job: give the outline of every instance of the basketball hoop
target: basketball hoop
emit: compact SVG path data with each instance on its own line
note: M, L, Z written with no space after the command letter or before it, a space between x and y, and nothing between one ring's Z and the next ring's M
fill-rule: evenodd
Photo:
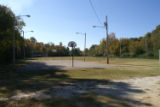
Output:
M72 41L71 41L67 44L69 45L67 46L72 48L72 67L74 67L74 54L73 49L77 46L76 42Z

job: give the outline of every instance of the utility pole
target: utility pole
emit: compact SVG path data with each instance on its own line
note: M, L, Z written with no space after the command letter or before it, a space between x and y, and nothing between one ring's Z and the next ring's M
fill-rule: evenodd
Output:
M160 48L159 50L159 65L160 63Z
M12 51L13 53L12 52L13 56L13 64L17 63L15 61L15 26L13 26L13 30L12 43L12 49L13 47Z
M145 38L145 49L147 53L148 51L148 49L147 38Z
M85 63L86 51L86 34L85 32L85 36L84 49L84 61Z
M107 64L109 64L109 41L108 28L108 17L106 15L106 22L104 24L106 28L106 54L107 60Z
M159 50L159 65L160 63L160 48Z
M23 56L25 60L25 43L24 32L25 34L24 30L20 30L22 31L23 39ZM30 31L26 31L29 32L35 32L32 30Z
M15 29L16 23L15 22L14 20L13 30L12 44L12 48L14 48L12 50L13 54L12 52L13 56L13 64L17 63L16 62L16 56L15 51L16 45L15 41L16 43L15 38ZM13 17L15 21L17 19L15 18L20 18L25 16L26 17L30 17L30 15L21 15L17 16L12 16L12 19Z
M86 55L86 33L76 32L76 34L79 34L84 35L84 61L85 63L86 57L85 59Z
M121 37L120 39L120 58L121 56Z
M107 64L109 64L109 41L108 28L108 17L106 15L106 22L104 22L104 26L95 26L94 24L93 28L98 28L96 27L101 28L105 28L106 30L106 54L107 60Z
M23 39L23 50L24 60L25 58L25 40L24 35L24 31L22 29Z

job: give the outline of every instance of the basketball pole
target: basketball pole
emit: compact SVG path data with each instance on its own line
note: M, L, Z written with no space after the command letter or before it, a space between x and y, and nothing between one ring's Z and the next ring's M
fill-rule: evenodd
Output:
M73 62L74 64L73 59L74 61L73 56L73 46L72 49L72 67L74 66Z

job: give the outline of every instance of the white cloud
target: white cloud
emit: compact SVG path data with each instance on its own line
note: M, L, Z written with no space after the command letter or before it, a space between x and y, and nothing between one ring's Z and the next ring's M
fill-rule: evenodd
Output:
M28 8L34 4L35 0L0 0L0 4L6 5L7 6L11 8L14 12L18 13L22 11L27 8Z

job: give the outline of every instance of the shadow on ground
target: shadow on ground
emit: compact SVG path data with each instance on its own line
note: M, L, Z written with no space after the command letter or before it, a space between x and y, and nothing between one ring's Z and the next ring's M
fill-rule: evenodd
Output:
M45 70L49 70L53 69L57 70L63 68L65 68L65 66L59 65L48 65L44 62L30 62L30 63L26 65L19 68L19 70L21 70L25 71L26 69L26 71L30 70L34 71Z
M85 79L74 79L69 77L68 75L60 73L60 74L57 72L66 72L65 70L59 69L62 66L56 67L52 66L55 69L40 70L40 71L33 70L33 71L25 69L24 71L22 70L14 70L16 71L9 70L1 72L0 79L0 98L10 97L19 93L32 93L36 91L38 91L42 93L51 97L52 98L48 99L38 100L33 98L31 99L24 99L17 101L1 101L0 103L0 107L3 106L10 107L12 104L12 107L17 107L17 105L21 105L23 107L38 107L42 106L49 107L103 107L116 107L123 106L121 107L127 106L125 107L134 106L139 106L143 105L147 106L151 106L151 104L147 103L142 103L141 101L137 101L129 97L132 92L132 94L139 93L145 93L141 90L138 90L133 87L129 84L121 82L115 82L107 80ZM43 63L37 63L37 64L47 68L48 67L50 68L51 66L47 66Z

